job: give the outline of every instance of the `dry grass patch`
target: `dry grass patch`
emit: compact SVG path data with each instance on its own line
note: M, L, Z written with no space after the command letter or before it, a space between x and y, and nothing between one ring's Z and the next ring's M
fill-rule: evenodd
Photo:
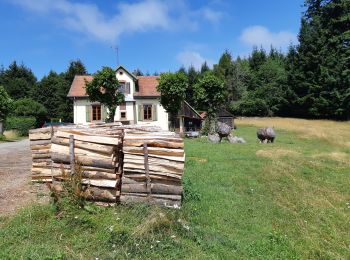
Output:
M206 163L208 160L206 158L194 157L187 157L190 159L200 163Z
M272 126L276 128L299 133L301 137L307 139L311 138L315 138L327 141L332 144L344 147L350 147L350 122L342 122L327 120L310 120L290 118L283 118L275 117L273 118L239 118L236 120L237 124L246 125L252 125L258 127L263 127Z
M19 136L16 130L6 130L8 131L4 131L3 135L5 136L7 140L15 140L19 138Z
M342 152L331 152L329 153L324 153L316 154L311 157L316 158L321 158L328 159L350 166L350 155L346 153Z
M160 208L155 208L148 217L146 217L142 223L136 227L133 233L131 234L135 237L141 237L149 235L149 234L161 229L167 229L171 226L171 222L166 215L162 212Z
M267 150L258 150L255 154L259 157L264 157L268 158L275 159L283 157L294 157L302 155L300 154L302 153L293 150L283 149L271 149Z

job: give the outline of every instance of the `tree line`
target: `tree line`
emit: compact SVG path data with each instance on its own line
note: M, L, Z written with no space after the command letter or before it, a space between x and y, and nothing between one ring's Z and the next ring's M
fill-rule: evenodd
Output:
M7 115L15 117L34 117L36 126L39 127L46 121L57 121L61 120L65 122L72 122L73 112L73 108L72 101L67 98L67 95L75 75L81 75L88 74L84 65L80 60L76 60L70 62L66 71L59 73L51 71L39 81L31 70L23 64L19 64L15 61L6 68L2 67L0 71L0 85L12 101L7 110Z
M222 107L236 115L249 116L278 116L307 118L350 119L350 0L305 0L306 10L301 19L301 28L298 36L299 44L290 46L286 54L271 46L270 50L255 47L249 56L243 58L239 57L235 58L227 51L223 53L218 62L211 70L214 75L224 81L226 101ZM209 69L204 63L200 71L191 66L187 69L182 67L178 71L186 74L188 79L188 85L185 98L190 104L200 110L204 108L197 104L194 98L195 94L195 85Z

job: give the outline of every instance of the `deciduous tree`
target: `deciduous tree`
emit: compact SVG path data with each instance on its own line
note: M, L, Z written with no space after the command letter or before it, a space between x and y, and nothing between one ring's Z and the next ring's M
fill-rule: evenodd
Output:
M124 102L124 94L119 91L120 85L116 77L115 71L109 67L104 67L94 75L94 79L90 82L86 82L86 92L89 96L89 100L93 102L97 101L107 107L108 111L108 115L107 122L113 122L115 113L117 106Z
M188 79L185 73L181 71L175 73L161 73L159 80L159 84L156 89L161 93L160 102L161 104L170 115L172 124L172 127L174 127L176 116L181 107L186 95L186 91L188 86Z
M7 93L4 87L0 85L0 122L4 121L9 112L10 112L11 104L12 101L10 97ZM2 134L1 132L0 134Z
M198 83L194 85L195 94L194 97L198 108L207 111L207 114L210 126L210 133L213 133L215 129L215 116L218 111L223 105L226 99L226 90L225 85L223 80L215 76L213 73L207 72L203 77L199 79Z

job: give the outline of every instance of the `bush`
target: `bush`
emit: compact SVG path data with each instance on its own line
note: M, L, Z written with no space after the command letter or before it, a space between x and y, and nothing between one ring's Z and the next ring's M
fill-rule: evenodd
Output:
M15 117L11 116L13 117L8 117L5 122L5 130L16 130L20 136L27 136L29 132L29 130L35 127L36 123L36 118L34 117Z
M34 100L30 98L25 98L14 101L12 105L12 110L11 115L18 117L35 117L36 119L36 127L40 127L45 121L47 117L47 111L45 107L41 104Z

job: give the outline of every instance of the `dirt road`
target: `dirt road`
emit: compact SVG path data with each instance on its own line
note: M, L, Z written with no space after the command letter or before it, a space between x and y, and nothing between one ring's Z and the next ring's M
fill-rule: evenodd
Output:
M38 198L38 188L31 185L31 154L29 146L29 139L16 142L0 143L0 215L5 215L14 213L18 209L27 205ZM41 201L47 200L47 192L45 188L43 190L43 197Z

